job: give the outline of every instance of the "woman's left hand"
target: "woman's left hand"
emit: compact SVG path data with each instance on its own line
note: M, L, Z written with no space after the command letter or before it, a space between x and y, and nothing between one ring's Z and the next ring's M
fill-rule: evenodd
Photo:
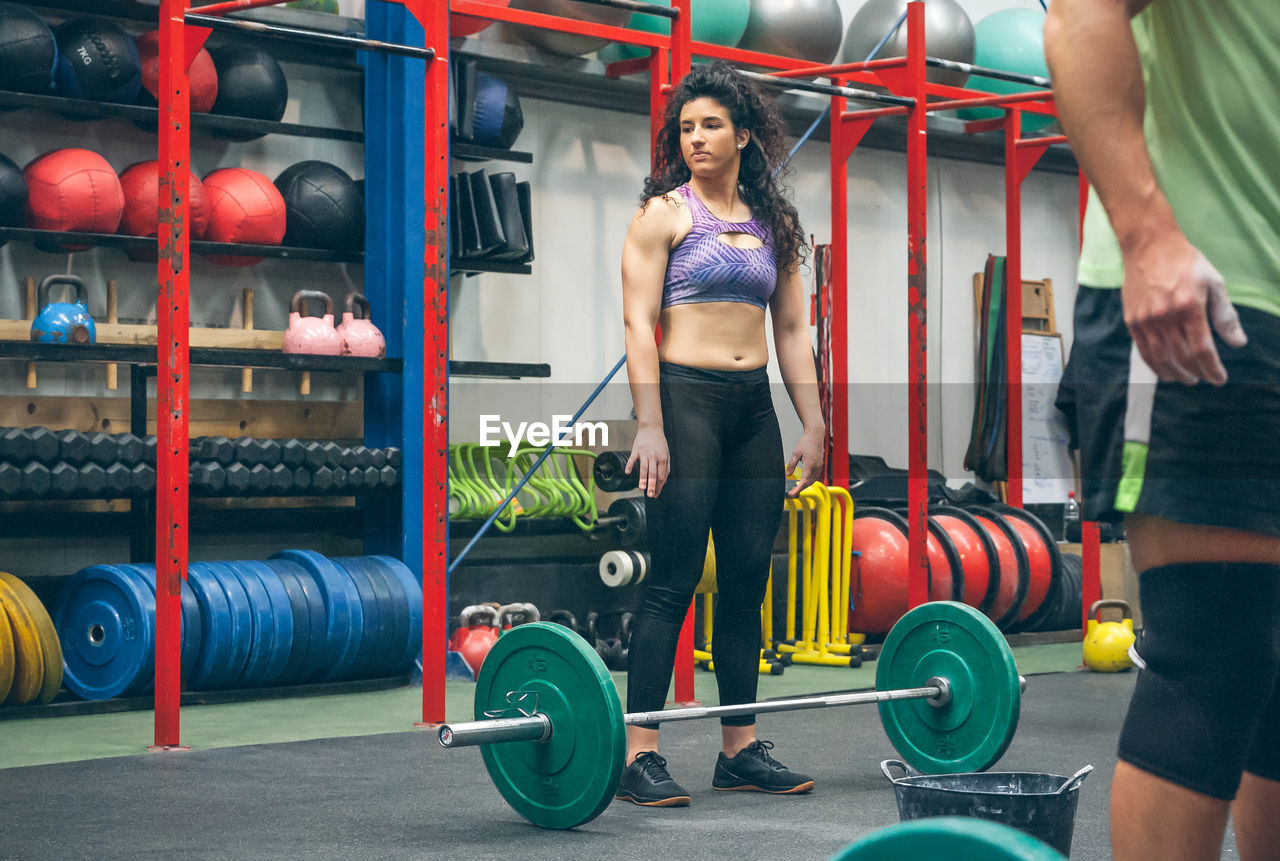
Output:
M814 483L822 473L824 462L825 434L824 429L805 429L792 454L786 468L786 473L789 477L797 465L801 463L802 471L799 483L788 492L789 497L797 497L801 491Z

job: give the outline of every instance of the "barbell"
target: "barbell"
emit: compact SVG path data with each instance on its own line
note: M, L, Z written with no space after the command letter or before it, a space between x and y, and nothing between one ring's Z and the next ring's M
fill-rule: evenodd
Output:
M982 771L994 764L1006 750L1016 729L1023 686L1006 639L989 619L971 607L955 602L930 602L910 610L892 627L881 648L874 691L783 699L736 705L682 708L623 714L616 688L602 660L578 635L557 624L532 623L515 627L501 636L487 655L475 686L474 721L442 725L437 732L441 746L452 748L479 745L489 775L505 800L531 823L546 828L570 829L596 818L612 800L623 771L627 726L862 704L877 703L886 734L902 758L923 773Z

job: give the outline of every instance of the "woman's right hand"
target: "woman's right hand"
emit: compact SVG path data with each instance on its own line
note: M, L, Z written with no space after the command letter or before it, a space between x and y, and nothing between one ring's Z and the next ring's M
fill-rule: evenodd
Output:
M664 433L656 428L642 428L637 432L625 470L629 476L634 468L639 470L639 488L646 497L657 497L665 484L669 474L670 464L669 452Z

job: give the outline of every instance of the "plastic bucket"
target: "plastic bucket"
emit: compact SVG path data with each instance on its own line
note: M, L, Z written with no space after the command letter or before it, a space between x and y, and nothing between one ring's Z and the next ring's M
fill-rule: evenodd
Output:
M999 822L1035 836L1069 857L1080 787L1094 766L1087 765L1071 777L1043 773L1003 772L923 775L899 760L886 760L881 763L882 771L894 786L900 819L905 821L934 816L968 816ZM894 776L894 768L901 770L901 776Z

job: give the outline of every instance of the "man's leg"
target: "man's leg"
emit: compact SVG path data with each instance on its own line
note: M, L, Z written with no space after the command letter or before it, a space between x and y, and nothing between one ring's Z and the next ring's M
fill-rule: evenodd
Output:
M1141 861L1159 859L1166 861L1217 861L1231 803L1181 786L1123 761L1118 764L1112 786L1111 811L1112 844L1115 861ZM1280 538L1215 527L1185 525L1157 518L1131 515L1127 522L1127 533L1135 567L1140 572L1165 566L1201 562L1280 564ZM1246 845L1260 850L1280 844L1280 795L1274 782L1246 777L1238 798L1235 824L1243 859L1278 857L1273 853L1244 855Z

